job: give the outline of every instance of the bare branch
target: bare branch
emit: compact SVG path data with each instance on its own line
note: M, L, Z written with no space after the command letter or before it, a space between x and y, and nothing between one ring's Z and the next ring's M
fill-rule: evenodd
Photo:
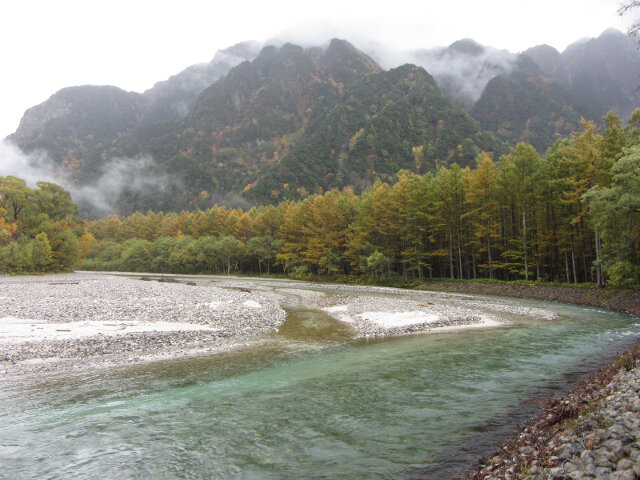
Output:
M623 2L618 10L618 15L622 16L626 14L630 11L639 7L640 7L640 0L628 0L630 1ZM640 19L637 17L629 27L627 32L629 36L638 37L640 32Z

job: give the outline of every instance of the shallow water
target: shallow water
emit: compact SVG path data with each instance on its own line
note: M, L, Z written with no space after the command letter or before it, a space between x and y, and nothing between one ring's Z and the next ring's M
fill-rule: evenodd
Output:
M287 321L278 334L253 347L221 355L85 373L15 380L0 386L0 478L219 478L223 479L340 478L451 478L463 472L535 410L536 400L560 394L608 358L640 338L638 320L628 316L581 307L491 298L486 301L549 307L560 314L554 322L512 317L509 327L351 342L349 328L324 314L292 303ZM457 297L452 302L478 301L477 297Z

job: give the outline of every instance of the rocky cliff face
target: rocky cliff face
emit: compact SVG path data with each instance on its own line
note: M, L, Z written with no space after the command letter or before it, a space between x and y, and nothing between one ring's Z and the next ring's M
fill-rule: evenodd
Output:
M20 143L37 136L42 132L46 124L55 119L67 116L71 111L71 102L67 99L62 98L54 95L48 101L30 108L24 114L21 120L18 128L11 138Z

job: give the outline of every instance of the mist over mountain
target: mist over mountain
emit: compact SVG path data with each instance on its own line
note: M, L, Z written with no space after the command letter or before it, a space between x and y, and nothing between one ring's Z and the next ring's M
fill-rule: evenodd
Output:
M82 165L88 162L101 163L109 158L99 153L115 139L127 133L139 123L148 104L148 100L139 93L129 92L110 86L88 86L62 88L45 102L29 109L25 113L16 132L8 138L26 152L41 150L46 152L56 167L51 169L67 172L72 181L82 183L89 181L89 177L83 175Z
M210 63L191 66L141 94L107 86L68 87L52 95L47 101L26 111L15 134L7 138L27 155L22 156L33 174L40 168L44 179L63 184L86 200L84 211L103 216L111 210L125 215L137 210L170 210L209 206L215 202L245 206L299 198L309 193L348 186L361 191L377 179L392 180L400 169L424 173L452 163L472 166L479 151L492 152L495 159L517 141L526 141L542 152L559 137L579 128L580 116L597 122L612 108L625 120L640 103L640 58L633 42L620 32L609 30L596 39L578 42L561 52L542 44L519 55L464 39L443 48L406 51L394 57L388 52L379 52L386 65L395 57L412 63L385 70L371 57L344 40L335 39L323 46L306 48L285 43L277 47L246 42L218 52ZM103 195L90 207L91 194L82 193L108 184L113 196Z
M245 61L254 59L259 53L261 46L258 42L244 42L217 52L212 60L208 63L193 65L164 81L157 82L153 87L142 94L151 102L142 119L142 123L159 123L182 119L190 112L200 93L216 81L226 75L232 68Z
M417 50L412 53L415 63L433 75L440 89L451 99L466 110L469 111L480 97L488 82L496 76L510 72L518 60L518 56L507 51L483 46L471 39L463 39L443 48Z
M508 143L513 144L523 141L529 143L542 153L561 136L566 136L579 128L581 116L577 109L576 98L562 85L548 76L532 59L523 55L518 58L511 71L492 78L488 83L479 99L473 106L471 113L484 129L494 132L498 138Z
M544 45L531 48L522 53L533 59L545 73L560 83L575 96L578 112L589 119L599 119L612 109L625 121L640 104L640 56L635 41L618 30L609 29L596 38L576 42L570 45L561 53L551 47Z

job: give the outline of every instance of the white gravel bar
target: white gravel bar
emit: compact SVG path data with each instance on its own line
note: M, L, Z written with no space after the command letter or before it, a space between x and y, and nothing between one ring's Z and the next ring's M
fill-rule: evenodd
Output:
M19 374L43 371L77 369L95 365L122 365L158 359L219 352L244 345L276 330L284 321L286 315L280 304L280 298L268 292L218 286L209 278L180 281L144 281L134 277L84 273L57 275L0 277L0 374Z
M427 292L408 294L406 299L399 299L388 296L368 296L364 297L349 295L331 296L318 303L325 312L337 319L350 324L355 330L359 338L455 330L473 328L483 328L499 326L506 324L495 315L479 310L472 310L448 301L449 298Z
M285 307L313 309L323 311L352 327L353 338L363 338L502 326L509 322L508 315L554 320L555 313L543 309L504 304L475 303L478 298L463 295L362 286L318 284L281 279L258 279L230 277L184 277L152 275L114 274L78 272L70 274L34 276L0 276L0 374L13 375L84 368L96 366L124 365L191 355L212 354L275 338L267 334L275 333L285 320Z

